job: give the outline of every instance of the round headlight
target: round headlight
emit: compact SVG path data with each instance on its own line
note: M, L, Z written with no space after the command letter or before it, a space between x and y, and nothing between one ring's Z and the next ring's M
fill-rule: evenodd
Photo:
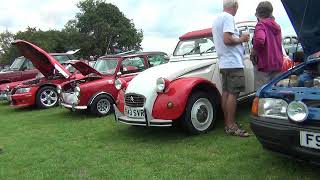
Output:
M116 89L119 90L121 90L122 86L122 81L120 79L116 79L118 80L115 80L114 84Z
M287 108L287 114L289 118L293 121L298 122L302 122L306 120L308 116L308 110L307 106L303 103L299 101L294 101L290 103Z
M75 87L74 91L76 96L78 96L79 98L80 94L80 87L78 86L76 87Z
M169 85L168 84L169 81L164 78L158 78L156 82L156 88L157 92L164 92L165 88Z
M56 89L58 94L60 94L62 91L62 87L59 85L58 84Z

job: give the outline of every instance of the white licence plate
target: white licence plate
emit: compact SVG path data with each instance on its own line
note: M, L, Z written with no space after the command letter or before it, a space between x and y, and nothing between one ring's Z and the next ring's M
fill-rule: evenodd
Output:
M306 147L317 149L320 149L320 133L316 133L303 131L300 131L300 145Z
M125 106L125 115L131 118L136 118L143 119L145 117L144 110L143 108L137 108Z

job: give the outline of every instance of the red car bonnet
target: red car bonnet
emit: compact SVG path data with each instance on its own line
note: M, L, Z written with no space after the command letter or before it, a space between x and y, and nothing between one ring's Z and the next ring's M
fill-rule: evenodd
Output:
M72 74L67 70L53 57L43 50L37 46L33 44L23 40L17 40L12 44L16 46L21 54L22 55L31 61L36 68L46 77L53 76L54 74L54 69L58 71L60 73L66 78L68 78Z
M83 75L85 76L91 74L91 73L95 73L97 75L102 76L102 74L93 68L89 66L89 65L84 62L80 61L72 61L68 63L70 64L76 69Z

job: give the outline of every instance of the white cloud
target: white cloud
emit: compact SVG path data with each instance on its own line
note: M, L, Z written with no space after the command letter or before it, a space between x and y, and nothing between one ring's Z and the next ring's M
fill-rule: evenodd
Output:
M157 50L164 51L171 54L179 38L179 36L189 31L211 27L213 19L217 13L222 11L222 0L203 0L199 1L189 0L176 0L172 1L166 0L107 0L107 2L114 4L130 19L132 19L138 29L144 30L144 39L142 43L144 50ZM68 20L73 19L78 11L76 5L80 0L2 0L0 10L0 31L7 29L14 32L21 30L25 30L27 26L40 28L44 30L53 29L61 29ZM235 18L237 21L250 20L255 20L255 9L261 0L239 0L239 9ZM270 0L274 7L274 15L277 21L282 27L283 34L295 34L280 0Z

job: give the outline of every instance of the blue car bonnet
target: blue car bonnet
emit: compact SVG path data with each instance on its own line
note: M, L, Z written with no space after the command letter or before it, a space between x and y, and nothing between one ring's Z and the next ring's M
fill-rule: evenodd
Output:
M302 45L304 52L307 57L319 51L320 51L320 19L318 15L319 14L320 0L281 0L287 13L296 32Z

